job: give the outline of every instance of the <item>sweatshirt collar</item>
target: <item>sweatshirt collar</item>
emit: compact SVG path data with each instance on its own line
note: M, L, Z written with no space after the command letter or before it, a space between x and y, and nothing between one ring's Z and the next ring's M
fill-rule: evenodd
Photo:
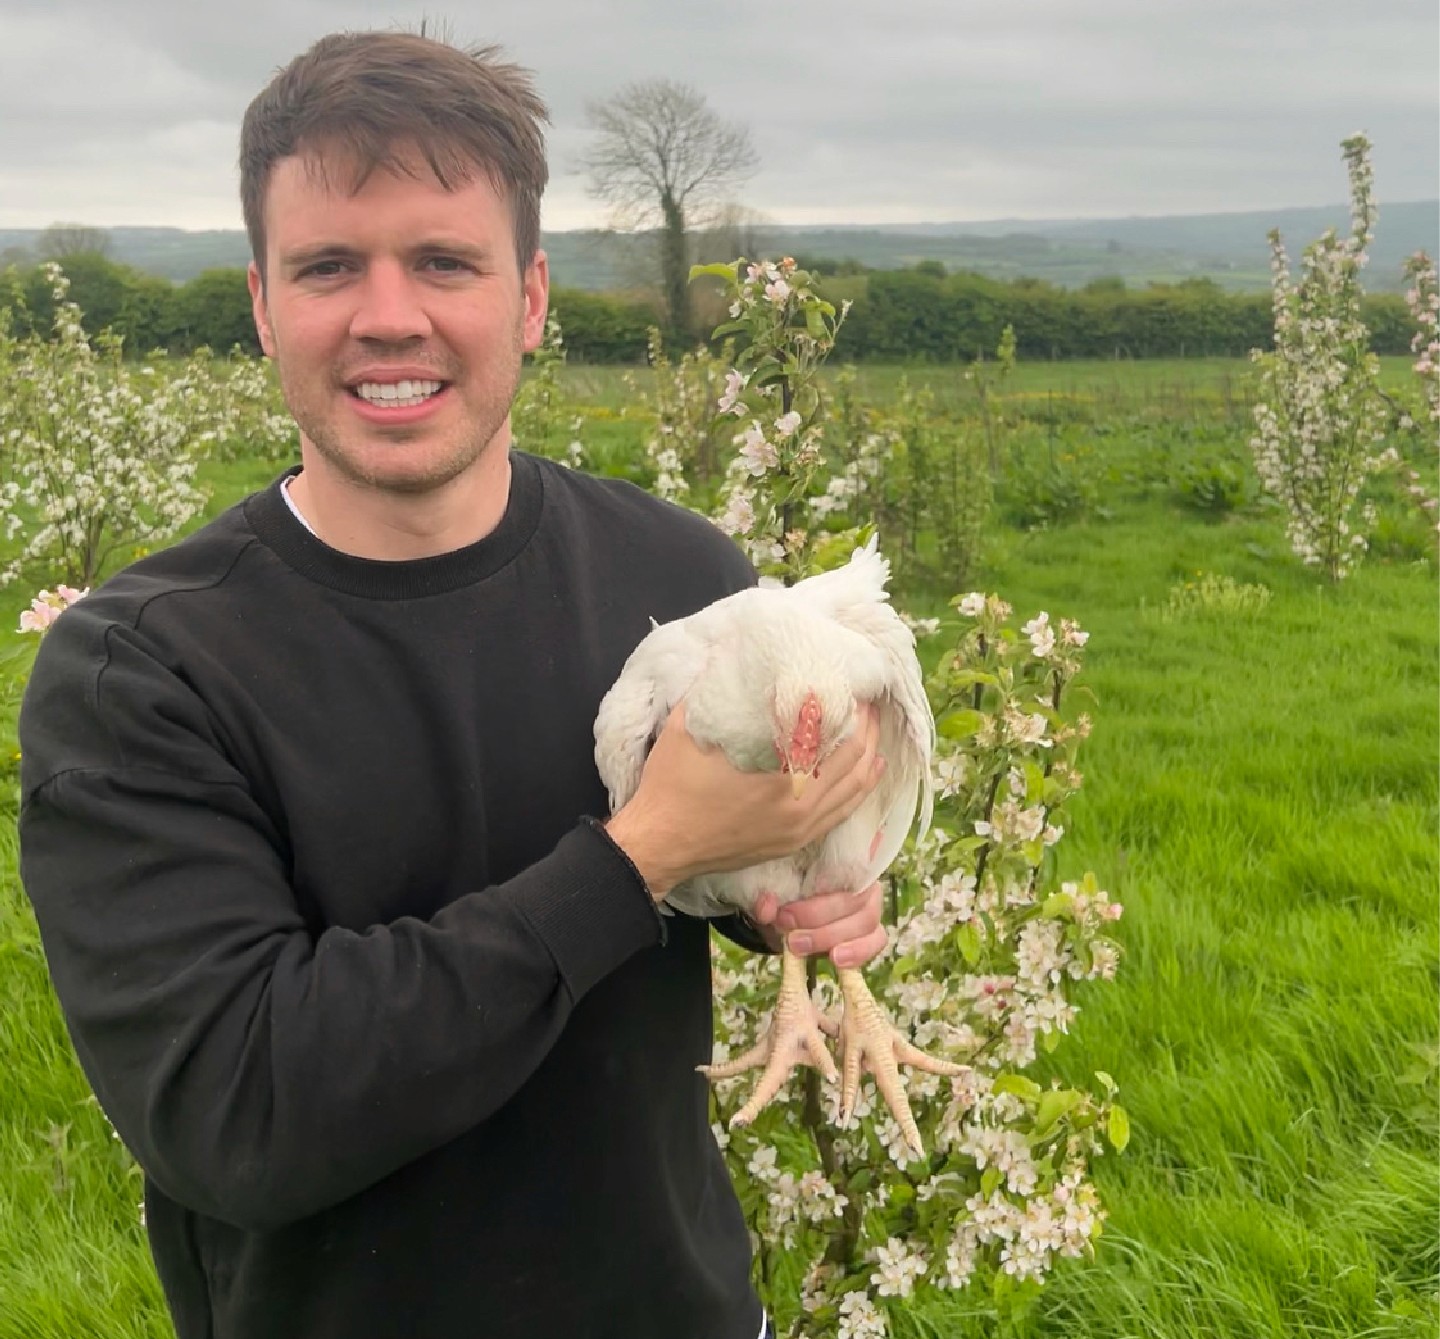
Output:
M512 561L527 544L539 522L543 504L543 478L537 461L529 454L511 450L510 492L506 509L496 528L477 542L447 553L406 561L388 561L349 556L329 546L308 531L287 502L282 490L284 481L300 471L296 466L243 503L245 516L256 536L288 566L311 580L347 594L374 599L409 599L452 592L491 576Z

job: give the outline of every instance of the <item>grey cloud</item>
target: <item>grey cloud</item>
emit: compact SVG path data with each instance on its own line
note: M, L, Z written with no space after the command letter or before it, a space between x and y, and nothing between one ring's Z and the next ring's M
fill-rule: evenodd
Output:
M1011 0L1007 5L953 0L734 0L724 5L666 0L496 0L450 25L457 40L495 40L535 72L554 116L549 226L582 226L602 218L575 170L586 141L584 106L629 81L666 75L696 85L720 113L751 125L764 162L744 199L775 219L865 221L1222 210L1334 201L1345 195L1337 140L1362 127L1376 140L1377 188L1382 200L1436 195L1437 16L1431 0L1393 0L1366 13L1351 0L1089 0ZM234 143L244 106L278 67L326 30L415 25L434 9L408 0L259 0L223 7L171 0L0 0L0 225L38 226L57 217L235 227Z

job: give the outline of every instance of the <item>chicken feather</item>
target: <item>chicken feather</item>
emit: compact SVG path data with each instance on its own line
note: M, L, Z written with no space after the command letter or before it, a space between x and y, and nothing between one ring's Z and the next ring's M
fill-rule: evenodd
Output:
M888 601L889 566L873 540L842 567L788 587L762 586L736 593L676 622L656 626L638 645L602 703L595 724L596 762L614 813L635 795L649 748L676 704L685 702L685 726L697 743L719 748L740 771L774 771L803 751L807 768L816 771L857 726L862 703L878 708L878 752L887 762L882 779L849 817L798 853L734 871L702 874L672 888L661 907L704 917L753 911L762 893L773 894L779 906L820 893L867 889L898 855L919 813L921 834L928 829L933 809L931 765L936 733L910 631ZM761 1079L732 1122L747 1124L777 1092L796 1063L812 1063L840 1086L841 1120L851 1119L862 1069L871 1072L916 1158L924 1149L897 1068L902 1063L949 1075L960 1067L920 1052L894 1027L855 969L838 971L846 1011L840 1025L818 1015L806 989L803 963L786 951L773 1023L757 1045L736 1060L700 1068L714 1080L763 1066ZM841 1035L843 1075L837 1071L823 1040L824 1033Z
M859 704L873 703L879 708L879 752L887 764L885 775L857 811L818 842L789 857L731 872L703 875L673 889L666 900L674 908L703 917L752 910L760 892L773 892L781 904L818 892L868 887L897 856L920 810L921 833L928 827L934 802L930 766L935 730L915 655L913 635L890 604L886 586L890 568L872 541L841 568L800 581L791 588L757 586L721 599L685 619L657 626L637 646L601 706L595 723L596 763L615 813L635 794L650 745L675 706L685 700L687 729L699 744L720 748L739 770L776 771L775 692L778 678L810 668L844 690L823 742L820 763L856 727Z

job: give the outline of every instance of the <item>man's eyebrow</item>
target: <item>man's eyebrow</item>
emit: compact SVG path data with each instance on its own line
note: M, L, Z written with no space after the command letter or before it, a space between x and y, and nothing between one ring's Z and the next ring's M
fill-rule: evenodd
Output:
M354 248L338 242L326 242L296 248L282 253L280 259L283 267L294 270L319 262L333 260L355 260L361 258L362 253ZM436 236L413 244L407 249L413 256L441 254L450 255L481 265L490 263L493 253L490 247Z
M492 256L491 248L477 244L439 237L419 241L410 249L416 254L446 254L478 264L488 263Z
M319 243L282 252L280 258L282 266L288 269L298 269L319 261L343 259L354 259L359 255L354 249L339 243Z

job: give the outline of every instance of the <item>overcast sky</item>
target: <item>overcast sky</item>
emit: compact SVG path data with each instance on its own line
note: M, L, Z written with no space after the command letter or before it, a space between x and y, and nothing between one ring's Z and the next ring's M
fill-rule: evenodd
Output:
M1381 201L1432 198L1440 192L1440 21L1435 0L1049 0L664 0L486 0L446 9L391 0L0 0L0 227L39 227L56 220L210 228L240 226L235 165L238 125L246 105L279 66L327 31L447 21L459 41L499 41L513 59L534 69L552 114L547 229L603 226L604 208L588 197L578 160L588 140L584 106L633 80L666 77L693 84L721 115L749 124L763 163L741 198L776 223L868 222L1147 215L1256 209L1338 202L1347 194L1338 141L1361 128L1375 141L1376 194Z

